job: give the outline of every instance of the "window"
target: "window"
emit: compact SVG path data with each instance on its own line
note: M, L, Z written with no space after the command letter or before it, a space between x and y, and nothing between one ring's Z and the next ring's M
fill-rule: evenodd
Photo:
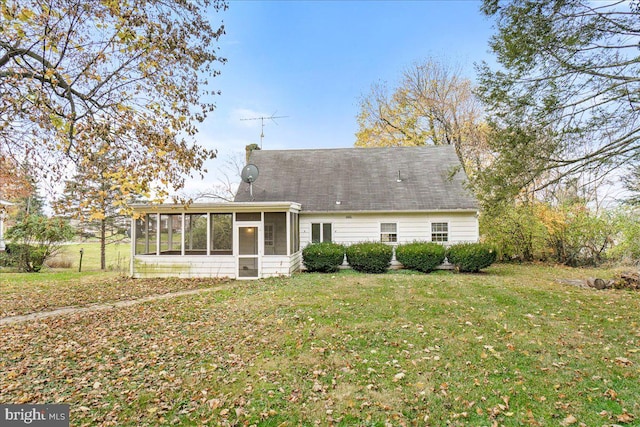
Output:
M158 214L147 214L143 218L136 219L136 223L135 240L136 238L135 251L136 254L151 254L155 255L157 250L157 228Z
M332 242L332 223L312 223L312 243L327 242Z
M269 247L273 252L274 242L274 224L272 223L266 223L264 226L264 237L265 253L267 253L267 247Z
M232 250L233 221L231 213L213 213L211 216L211 255L232 255Z
M287 255L287 212L264 212L264 255Z
M207 214L185 214L185 253L191 255L206 255L207 243Z
M393 243L397 242L397 223L380 223L380 241L384 243Z
M160 214L160 253L170 255L181 255L182 239L182 214Z
M299 214L291 212L290 215L290 251L292 255L300 250L299 231Z
M431 241L436 242L448 242L448 223L444 222L439 222L437 223L435 222L431 224Z

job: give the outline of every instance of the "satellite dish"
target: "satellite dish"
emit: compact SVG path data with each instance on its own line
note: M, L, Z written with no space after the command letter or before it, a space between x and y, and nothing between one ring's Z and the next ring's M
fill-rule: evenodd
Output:
M243 181L243 182L251 184L257 180L259 173L259 171L256 165L252 164L247 164L243 169L241 173L241 177Z
M244 182L249 184L250 200L253 201L253 193L252 184L257 180L259 173L257 166L253 164L247 164L243 169L241 173L241 177Z

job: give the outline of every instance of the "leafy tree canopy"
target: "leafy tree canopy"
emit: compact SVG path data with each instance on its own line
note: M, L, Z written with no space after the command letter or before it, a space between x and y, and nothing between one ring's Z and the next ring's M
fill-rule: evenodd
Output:
M482 160L486 131L483 120L483 110L478 99L474 94L472 82L463 76L459 68L433 59L428 59L422 62L414 64L405 70L399 83L390 92L386 84L376 84L372 86L371 92L360 100L360 111L358 118L359 129L356 135L356 146L370 147L383 146L417 146L429 144L438 145L453 145L467 172L478 168Z
M213 64L225 62L217 54L216 42L225 30L210 23L207 15L210 9L219 10L227 7L223 0L133 0L125 2L118 0L0 0L0 156L27 159L40 171L39 178L58 181L70 172L70 160L80 169L89 167L108 151L113 159L110 177L124 194L148 194L156 186L182 188L185 177L202 168L204 161L214 156L216 152L196 145L193 140L198 125L214 107L207 79L218 75Z
M485 0L482 9L485 14L496 19L497 32L490 42L500 67L492 70L486 63L480 67L480 93L487 106L495 133L491 147L498 157L484 177L494 190L512 194L528 186L540 188L576 173L603 174L640 158L640 114L640 57L639 53L640 29L638 2L615 1L595 2L584 0Z

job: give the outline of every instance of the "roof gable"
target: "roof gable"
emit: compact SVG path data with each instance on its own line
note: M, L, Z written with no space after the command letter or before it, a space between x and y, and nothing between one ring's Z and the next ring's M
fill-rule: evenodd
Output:
M252 152L249 161L259 167L259 177L253 184L253 195L256 202L295 200L302 205L302 211L313 212L396 211L420 211L477 209L476 199L464 188L465 176L452 146L423 146L418 147L366 148L287 150L257 150ZM234 201L241 202L251 200L247 183L241 183Z

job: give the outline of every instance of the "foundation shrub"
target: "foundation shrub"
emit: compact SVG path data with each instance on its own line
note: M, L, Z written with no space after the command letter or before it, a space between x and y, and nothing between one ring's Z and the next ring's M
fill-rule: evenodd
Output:
M339 267L343 263L345 251L345 247L339 244L328 242L323 242L319 243L313 243L305 247L302 252L303 262L308 271L313 272L320 272L325 273L338 271Z
M437 243L429 242L415 242L399 245L396 249L396 258L404 267L409 269L427 273L432 271L444 262L446 250L445 247Z
M386 272L391 262L393 251L392 247L383 243L373 242L362 242L347 247L346 251L347 261L354 270L367 273L382 273Z
M496 261L497 253L496 248L492 245L480 243L465 243L451 246L447 251L446 255L450 263L454 265L459 272L477 272L484 268L488 267Z

